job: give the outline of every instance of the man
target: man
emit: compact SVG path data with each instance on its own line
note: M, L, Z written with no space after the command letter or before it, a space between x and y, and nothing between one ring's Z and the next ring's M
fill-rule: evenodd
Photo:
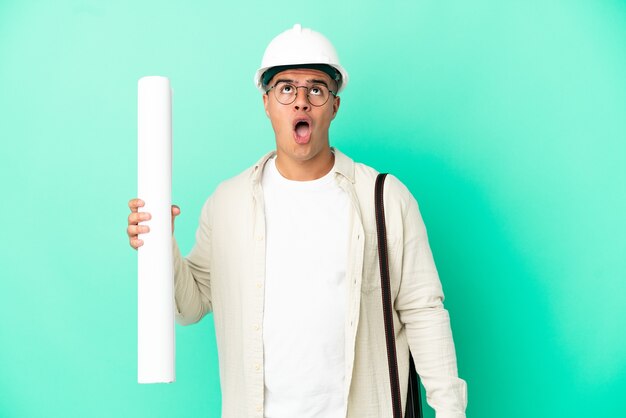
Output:
M319 33L296 25L270 42L254 79L275 133L276 149L241 174L221 184L203 207L194 248L185 259L174 244L176 316L181 324L194 323L213 311L218 347L224 417L302 418L307 417L390 417L392 409L381 299L373 197L376 172L372 168L356 163L329 145L329 128L340 107L339 93L349 80L330 42ZM418 207L412 195L396 178L389 176L384 194L400 383L407 381L409 345L430 403L439 418L465 418L466 396L465 382L457 377L456 357L447 312L443 306L443 295ZM137 211L144 203L136 199L129 201L128 235L133 248L143 245L139 234L147 233L149 214ZM180 210L172 207L172 225Z

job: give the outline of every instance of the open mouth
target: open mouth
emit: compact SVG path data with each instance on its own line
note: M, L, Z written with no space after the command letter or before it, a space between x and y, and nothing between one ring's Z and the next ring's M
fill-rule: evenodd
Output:
M311 131L310 126L310 122L307 120L296 120L294 126L294 135L295 139L298 144L305 144L309 142L310 138Z

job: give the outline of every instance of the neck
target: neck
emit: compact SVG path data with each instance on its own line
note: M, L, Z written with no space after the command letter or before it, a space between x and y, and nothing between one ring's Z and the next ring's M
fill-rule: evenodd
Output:
M290 180L299 181L309 181L318 179L327 174L332 168L334 164L334 155L329 147L321 152L311 159L305 160L298 160L290 159L282 155L281 150L277 150L276 166L282 176Z

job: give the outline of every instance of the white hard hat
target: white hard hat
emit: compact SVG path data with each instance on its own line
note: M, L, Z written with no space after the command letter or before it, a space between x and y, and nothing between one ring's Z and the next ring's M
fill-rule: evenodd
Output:
M255 85L262 93L266 92L263 76L267 70L275 67L298 68L310 68L319 69L329 74L338 84L338 93L344 89L348 82L348 75L344 68L340 65L337 53L330 41L320 33L307 28L302 28L300 24L295 24L292 28L276 36L268 45L263 56L261 67L256 72L254 78ZM333 74L325 69L332 70Z

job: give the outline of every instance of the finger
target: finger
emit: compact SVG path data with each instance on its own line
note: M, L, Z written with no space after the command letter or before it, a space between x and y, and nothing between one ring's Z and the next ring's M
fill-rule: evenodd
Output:
M145 225L129 225L127 229L127 233L129 237L136 237L140 234L144 234L150 232L150 230L149 226Z
M171 210L171 212L173 216L177 216L180 215L181 211L179 207L176 205L172 205Z
M129 225L133 224L137 224L140 222L146 221L151 219L151 214L147 212L132 212L128 217L128 223Z
M134 249L138 249L140 247L144 244L143 240L136 238L131 238L130 240L130 244Z
M142 200L138 198L134 198L129 201L128 205L132 212L137 212L139 207L143 207L145 204L146 203Z

